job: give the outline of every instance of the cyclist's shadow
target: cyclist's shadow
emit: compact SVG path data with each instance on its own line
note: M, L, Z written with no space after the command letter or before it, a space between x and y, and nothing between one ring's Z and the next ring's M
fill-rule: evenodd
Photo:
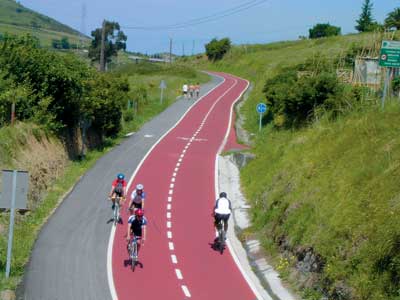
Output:
M127 267L132 265L132 259L125 259L124 262L124 267ZM136 266L140 266L138 267L142 268L144 267L143 263L139 262L141 261L136 261Z
M220 252L220 243L218 239L218 237L217 237L212 241L214 242L210 242L209 245L211 249L215 251ZM225 244L224 246L224 250L226 248Z
M119 224L123 225L124 223L122 218L121 216L118 222L118 224ZM114 218L110 218L106 223L108 224L114 222Z

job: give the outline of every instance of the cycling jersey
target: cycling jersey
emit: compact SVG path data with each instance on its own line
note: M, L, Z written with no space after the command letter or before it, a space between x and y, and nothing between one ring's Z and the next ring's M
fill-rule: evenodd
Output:
M214 213L224 215L232 213L231 212L231 203L229 199L225 198L220 198L216 200L216 203L214 209Z
M139 204L143 201L141 200L145 200L146 196L145 192L144 191L139 195L136 190L134 190L131 195L131 201L134 203Z
M128 222L131 226L131 230L135 236L142 236L142 226L148 225L147 224L147 220L143 215L142 220L140 220L134 215L133 215L129 217Z
M124 196L124 188L126 188L127 184L125 180L115 179L112 183L112 188L114 193L121 197Z

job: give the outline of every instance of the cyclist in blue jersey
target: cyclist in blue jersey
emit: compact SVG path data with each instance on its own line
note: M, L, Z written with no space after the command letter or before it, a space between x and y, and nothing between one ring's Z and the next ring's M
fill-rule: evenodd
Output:
M128 242L128 247L131 240L131 238L136 237L138 240L138 252L141 245L144 245L144 241L146 240L146 230L147 220L144 216L144 211L141 209L129 209L131 215L128 220L127 234L126 238Z

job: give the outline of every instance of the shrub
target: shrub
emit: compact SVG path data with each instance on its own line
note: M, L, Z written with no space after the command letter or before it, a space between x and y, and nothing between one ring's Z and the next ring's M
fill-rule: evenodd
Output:
M218 40L215 38L212 40L205 46L206 50L206 54L207 56L210 61L216 61L222 59L225 54L230 50L231 46L231 42L229 38L224 38L220 40Z
M275 126L287 128L300 127L305 125L310 120L316 116L316 110L328 112L333 118L345 111L347 107L352 107L361 100L363 91L358 88L347 87L338 81L336 74L330 68L329 63L325 62L321 62L318 69L311 71L312 67L310 61L293 68L284 69L274 77L266 81L263 91L266 97L266 101L269 106L270 113L272 113Z
M341 31L341 28L339 27L333 26L328 23L323 24L319 23L321 24L316 24L314 27L309 30L309 38L312 39L325 37L334 36L340 35Z
M0 123L3 114L7 114L7 108L10 100L18 90L19 107L23 108L24 115L19 111L20 117L26 119L30 118L51 130L56 131L65 127L72 128L77 127L82 120L91 120L91 127L105 136L114 135L120 130L123 104L126 103L129 87L127 80L118 76L106 74L99 74L72 54L62 55L40 48L36 40L29 37L18 38L6 36L4 41L0 45L0 70L3 75L0 79L4 86L0 85ZM13 84L18 81L19 85Z

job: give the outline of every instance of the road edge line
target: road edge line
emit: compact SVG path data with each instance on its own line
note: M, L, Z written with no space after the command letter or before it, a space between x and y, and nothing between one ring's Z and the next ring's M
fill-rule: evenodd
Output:
M194 107L198 103L205 97L209 95L212 92L223 84L227 80L222 76L216 74L210 73L214 76L222 78L224 80L218 84L192 104L176 123L165 133L157 140L145 155L136 168L131 176L127 186L127 190L129 190L134 178L146 159L150 155L153 150L171 131L175 129L184 118ZM113 300L118 300L118 298L113 278L112 263L113 246L116 228L114 225L111 230L110 235L107 252L107 275L110 292Z
M248 80L229 74L223 73L224 74L238 78L245 81L247 84L245 88L241 93L237 99L232 103L230 110L230 116L228 125L226 133L223 141L216 155L215 162L215 188L216 196L218 199L219 191L218 193L219 187L219 165L218 158L222 152L228 140L229 136L232 126L233 112L235 104L239 101L247 90L250 84ZM258 290L255 284L250 278L244 270L237 256L237 255L228 239L227 241L227 245L230 251L231 255L242 275L257 298L258 299L265 299ZM214 75L214 73L210 73Z

